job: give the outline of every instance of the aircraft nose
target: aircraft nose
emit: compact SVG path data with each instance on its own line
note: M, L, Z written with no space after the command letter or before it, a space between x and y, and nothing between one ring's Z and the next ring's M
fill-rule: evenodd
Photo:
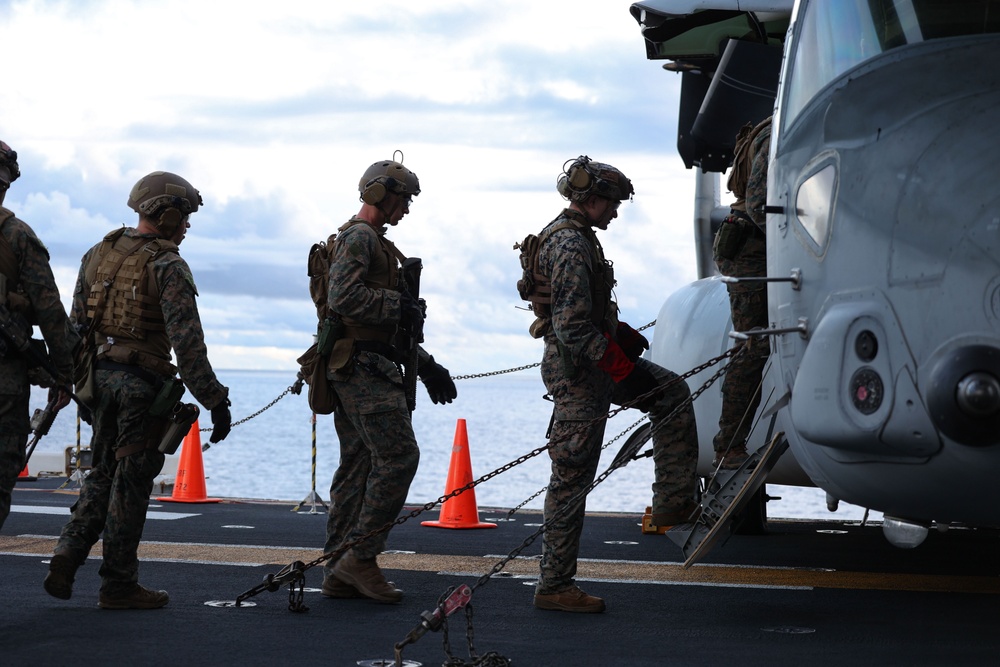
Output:
M987 345L967 345L954 350L941 358L930 373L927 394L927 404L935 424L942 433L958 443L974 446L983 446L1000 442L1000 349Z

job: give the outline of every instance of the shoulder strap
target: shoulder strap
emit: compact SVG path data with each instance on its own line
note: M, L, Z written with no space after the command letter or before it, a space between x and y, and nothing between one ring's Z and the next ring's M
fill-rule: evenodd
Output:
M384 236L384 234L378 234L369 224L369 228L376 235L380 243L394 255L401 264L408 258L400 252L393 242ZM353 217L346 223L339 228L337 232L343 232L356 225L362 224L367 225L366 221L357 217Z

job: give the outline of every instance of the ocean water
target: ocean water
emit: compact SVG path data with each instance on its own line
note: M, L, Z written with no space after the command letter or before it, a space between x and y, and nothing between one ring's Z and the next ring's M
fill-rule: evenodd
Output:
M308 498L313 490L327 501L330 481L338 461L338 443L331 416L319 416L314 423L305 396L285 392L295 380L295 372L219 370L220 380L229 387L234 421L253 417L234 427L228 438L202 453L208 495L212 496L286 500L295 503ZM473 475L477 479L545 445L545 433L551 414L551 403L542 399L545 392L536 367L510 374L458 380L458 398L449 405L433 405L420 384L413 426L421 451L420 467L408 494L408 503L423 505L444 495L458 419L465 419ZM543 507L543 490L549 478L549 457L544 451L475 487L478 508ZM644 457L612 473L588 496L588 511L642 513L651 500L652 460ZM768 502L769 517L861 520L864 509L843 503L835 514L827 511L825 495L820 489L767 485L768 495L781 498ZM60 453L77 443L78 429L72 404L59 414L49 434L39 442L36 452ZM629 409L610 419L606 431L600 472L606 470L642 414ZM45 391L33 389L31 410L45 405ZM78 437L85 445L90 441L90 428L82 423ZM211 428L210 418L204 410L200 428ZM202 441L207 444L208 432L203 432Z

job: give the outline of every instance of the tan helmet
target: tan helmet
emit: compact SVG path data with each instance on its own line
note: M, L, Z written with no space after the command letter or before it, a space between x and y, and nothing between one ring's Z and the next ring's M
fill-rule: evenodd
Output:
M188 181L173 173L161 171L155 171L141 178L132 188L127 202L129 207L151 220L160 232L167 238L171 237L188 215L195 212L203 202L201 195Z
M594 195L613 200L622 201L631 199L634 190L630 180L618 169L608 164L592 161L588 156L582 155L577 158L565 161L562 172L557 181L557 190L566 200L581 202Z
M9 179L0 176L0 185L5 189L20 176L19 167L17 161L17 153L9 145L0 140L0 168L6 168Z
M359 182L359 190L362 202L372 205L376 205L383 201L387 193L404 194L415 196L420 193L419 181L417 175L399 162L391 160L385 160L374 163L366 169Z

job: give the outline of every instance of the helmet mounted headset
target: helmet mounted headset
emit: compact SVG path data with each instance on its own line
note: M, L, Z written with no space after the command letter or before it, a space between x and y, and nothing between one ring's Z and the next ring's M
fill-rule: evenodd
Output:
M631 181L618 169L608 164L594 161L585 155L564 162L562 174L557 178L557 191L568 201L582 203L592 196L597 196L614 201L631 200L634 191Z
M9 145L0 140L0 169L5 170L0 172L0 203L2 203L5 194L11 183L17 179L20 175L19 167L17 161L17 153Z
M359 182L360 199L363 203L373 206L384 212L382 205L390 193L412 197L420 194L420 189L418 177L414 172L403 166L403 153L398 150L393 153L393 160L385 160L374 163L367 168ZM400 160L395 160L397 153Z
M133 186L128 199L128 206L150 221L162 236L169 239L175 235L179 228L187 219L190 214L196 212L203 201L199 191L183 178L170 172L156 171L143 177Z

